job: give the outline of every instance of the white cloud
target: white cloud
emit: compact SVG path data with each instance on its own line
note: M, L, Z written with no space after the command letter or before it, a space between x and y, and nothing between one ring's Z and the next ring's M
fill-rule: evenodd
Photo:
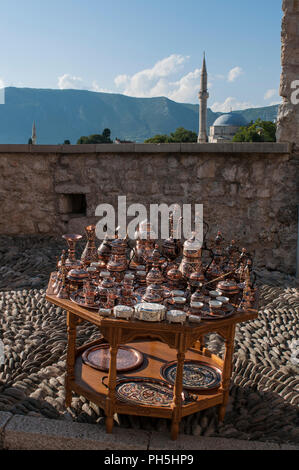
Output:
M71 76L70 74L64 74L63 76L59 77L58 78L58 85L59 89L63 90L66 89L76 89L80 90L85 89L85 87L83 83L83 79L80 77Z
M113 93L113 91L102 88L99 85L96 81L93 81L91 85L87 85L81 77L72 76L69 74L65 74L60 77L58 77L58 85L59 89L63 90L68 89L83 90L87 90L91 91L109 93Z
M194 71L189 73L184 76L179 80L169 84L174 89L169 93L169 98L175 101L182 102L194 102L197 98L198 93L200 88L200 79L201 69L195 69Z
M230 70L228 74L227 79L229 82L233 82L240 76L245 73L241 67L237 66Z
M265 101L266 100L271 99L273 97L277 94L277 90L275 89L268 89L264 96Z
M4 81L0 76L0 89L5 87L5 85Z
M274 89L268 89L264 96L265 101L266 100L271 100L271 103L270 101L269 106L280 104L281 104L282 100L278 93L278 90Z
M138 97L150 97L163 95L168 96L176 89L178 89L185 84L177 82L172 82L170 78L179 72L186 61L189 57L176 54L173 54L159 61L151 68L142 70L131 76L127 75L119 75L115 78L114 82L117 88L126 95ZM185 79L183 76L181 80Z
M253 104L249 102L242 102L238 101L235 97L228 97L223 103L217 102L214 103L211 107L212 111L215 112L221 112L225 113L230 112L235 110L239 110L257 107L259 106Z

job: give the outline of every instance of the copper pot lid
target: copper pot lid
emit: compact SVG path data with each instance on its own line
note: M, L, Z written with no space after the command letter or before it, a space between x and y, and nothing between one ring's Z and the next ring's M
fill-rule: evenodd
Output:
M71 269L68 274L67 277L69 280L82 282L89 277L89 273L86 271L82 269Z
M221 291L230 292L239 292L240 289L239 288L235 281L222 281L217 284L217 289L220 289Z
M178 280L182 279L183 275L182 274L179 270L178 268L171 268L167 273L167 277L172 280Z
M203 282L204 280L205 282L205 278L203 273L198 271L194 272L190 275L190 278L189 278L191 282L193 281L199 283Z

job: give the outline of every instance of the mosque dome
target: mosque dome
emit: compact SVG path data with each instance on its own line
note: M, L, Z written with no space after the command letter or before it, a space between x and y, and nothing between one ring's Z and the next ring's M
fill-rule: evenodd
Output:
M217 118L213 125L214 126L233 126L237 127L246 126L248 123L243 117L241 114L237 113L231 113L227 114L224 114Z

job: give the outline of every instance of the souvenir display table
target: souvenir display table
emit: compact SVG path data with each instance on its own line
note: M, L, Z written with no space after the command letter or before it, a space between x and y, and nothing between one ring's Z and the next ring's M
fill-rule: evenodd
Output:
M70 300L61 300L51 294L51 284L48 289L46 299L67 311L68 344L66 390L66 406L71 406L72 391L87 398L105 410L106 416L106 428L108 433L112 432L114 413L118 413L166 418L172 419L172 440L177 438L181 418L196 412L220 404L219 419L223 420L228 399L230 379L232 370L232 359L236 324L257 318L257 311L251 308L245 313L241 313L227 319L214 322L203 322L198 325L184 325L152 323L149 328L148 324L137 320L131 321L101 318L98 314L81 307L74 305ZM162 379L160 371L162 365L168 362L177 360L177 371L173 394L173 402L168 406L154 406L130 404L123 402L117 398L115 391L117 380L116 362L117 352L120 345L128 345L139 350L145 355L147 367L134 371L125 373L126 377L147 377ZM186 359L194 359L198 361L203 361L220 369L222 373L222 378L218 388L211 391L192 392L194 400L187 403L182 403L183 377L183 366ZM83 363L82 354L86 349L96 344L108 341L111 357L107 381L108 389L101 380L108 373L93 369ZM76 349L76 328L83 321L87 321L99 326L103 339ZM212 354L202 346L204 335L212 332L220 334L225 340L225 351L224 360ZM161 346L160 342L164 343L175 352Z
M232 289L228 298L220 291L209 291L201 292L203 276L198 260L183 259L181 270L188 281L184 286L175 265L170 263L167 270L162 271L161 253L158 257L157 245L143 260L151 260L151 270L148 266L143 277L138 270L138 261L132 270L127 264L122 275L100 255L97 260L98 275L104 267L114 274L121 294L113 288L107 288L111 280L103 271L103 281L94 280L96 269L85 268L89 273L89 278L83 282L84 289L70 293L66 288L65 265L75 263L73 244L69 250L68 260L63 256L58 265L58 270L51 275L45 299L67 311L68 350L67 355L66 395L66 407L71 406L72 392L85 397L105 411L107 432L112 433L114 413L166 418L172 419L171 437L174 441L178 435L180 422L183 417L214 406L219 405L219 420L224 419L229 393L236 324L257 318L257 292L249 284L249 260L242 268L242 296L232 295L241 289L234 281L226 283L222 280L223 289ZM98 340L80 347L76 347L76 327L84 322L90 322L98 327L101 335ZM221 335L225 342L224 358L216 356L204 347L204 336L212 332ZM217 287L220 263L216 262L206 270L212 277L210 289ZM139 272L139 280L146 276L147 286L132 293L133 279ZM184 306L178 311L178 305L187 301L181 297L170 298L171 289L177 288L173 292L189 297L188 306ZM99 296L106 292L106 302L95 303L95 291ZM75 274L69 269L69 287L74 282ZM160 307L162 315L150 318L146 315L157 313ZM228 256L228 267L232 268L232 257ZM230 277L231 273L227 271L221 278ZM188 242L184 250L184 255L188 254ZM103 255L103 245L97 252ZM84 274L83 268L79 268L80 276ZM170 290L165 281L166 277L170 283ZM158 304L159 294L164 300ZM135 314L126 316L134 308ZM244 262L244 253L240 256ZM103 263L99 269L99 260ZM92 266L91 259L87 266ZM219 247L216 253L220 256Z

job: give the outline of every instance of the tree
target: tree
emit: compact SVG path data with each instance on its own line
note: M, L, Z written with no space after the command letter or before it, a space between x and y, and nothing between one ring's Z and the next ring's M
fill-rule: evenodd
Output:
M169 143L170 141L170 137L168 135L164 134L158 134L153 137L146 140L145 139L145 143Z
M110 129L106 128L104 130L102 134L95 134L88 136L82 136L78 139L77 144L97 144L108 143L112 143L112 140L110 139L111 133Z
M109 128L105 128L103 131L102 135L106 143L107 141L107 143L111 142L111 138L110 140L111 134L111 130Z
M246 126L240 128L233 138L233 142L276 142L276 124L271 121L262 121L261 119L257 119L254 123L253 121Z
M170 137L172 142L178 142L176 143L185 142L197 142L198 136L195 132L184 129L186 128L180 127L176 129L177 130L173 133L171 133Z
M165 134L158 134L153 137L146 140L145 139L145 143L170 143L191 142L197 142L197 134L194 132L186 129L182 127L178 127L175 132L171 133L170 136L169 136Z
M29 138L28 143L30 145L34 144L33 143L32 138Z
M70 139L69 141L68 139L64 141L64 145L70 145L71 144Z

